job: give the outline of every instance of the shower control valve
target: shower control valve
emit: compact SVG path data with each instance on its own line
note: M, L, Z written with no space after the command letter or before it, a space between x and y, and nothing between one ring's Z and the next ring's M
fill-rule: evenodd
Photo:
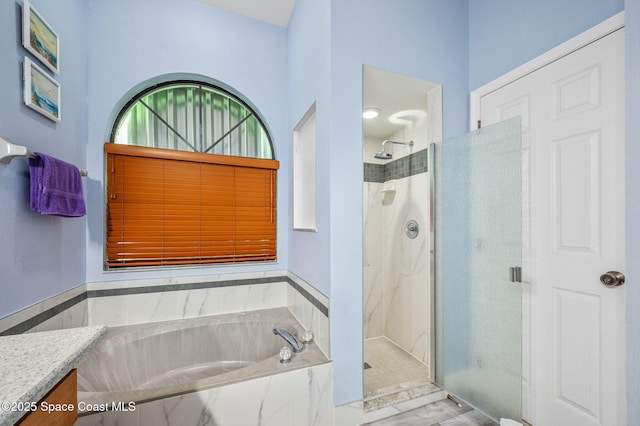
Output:
M419 227L418 222L412 219L407 222L405 226L405 232L408 238L413 239L414 239L418 236L419 232Z

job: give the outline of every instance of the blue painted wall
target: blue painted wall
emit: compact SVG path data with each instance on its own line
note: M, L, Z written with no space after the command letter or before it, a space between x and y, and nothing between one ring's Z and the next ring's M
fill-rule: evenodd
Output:
M535 1L491 0L471 0L469 6L470 89L473 90L509 71L616 14L624 9L624 0L539 0Z
M334 404L341 405L362 398L362 127L362 68L365 64L444 84L445 135L464 133L468 116L467 95L467 1L463 0L445 2L416 0L405 1L400 9L396 2L388 0L373 3L361 0L315 2L310 0L298 0L290 27L290 131L313 101L317 101L318 148L319 232L314 235L291 234L290 269L305 278L331 297L331 356L334 361L335 375Z
M289 256L289 269L293 272L313 285L325 295L330 296L330 226L329 205L330 201L329 174L329 166L332 159L329 147L330 137L330 112L332 108L330 93L331 40L330 1L298 0L288 28L289 126L289 140L292 145L292 132L311 106L316 102L316 160L317 232L306 232L289 230L290 251ZM292 180L291 174L287 179Z
M89 0L87 4L88 27L92 30L86 35L91 49L88 55L88 120L87 163L92 173L89 203L95 207L88 217L87 242L87 282L114 280L229 273L287 268L289 216L289 202L290 146L287 129L287 29L189 1L171 0L158 0L151 3L147 0ZM110 133L115 113L143 82L178 76L198 75L217 80L236 89L260 112L271 132L277 157L281 162L278 185L278 263L269 265L218 267L170 270L150 272L103 272L103 145Z
M86 50L83 41L86 31L82 17L84 0L62 0L54 2L33 0L32 4L58 33L60 40L60 75L54 77L61 85L61 123L55 123L25 106L23 102L22 64L26 55L42 68L46 68L21 46L22 1L0 1L0 134L10 141L73 163L81 167L85 167L86 113L85 97L86 91ZM43 216L30 210L28 162L26 158L17 158L9 165L0 165L0 317L4 316L85 282L85 219Z
M331 280L331 343L335 375L334 404L339 405L362 398L362 348L358 342L362 341L362 132L362 65L366 64L391 71L443 84L444 138L465 132L468 119L468 24L467 15L468 5L466 0L404 0L400 8L397 1L335 0L331 4L331 106L330 166Z

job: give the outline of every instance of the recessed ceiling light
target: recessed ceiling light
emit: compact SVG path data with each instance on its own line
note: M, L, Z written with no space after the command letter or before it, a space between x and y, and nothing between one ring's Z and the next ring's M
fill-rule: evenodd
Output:
M372 119L378 117L381 111L380 109L376 108L367 108L363 111L362 115L364 119Z
M423 110L412 109L410 110L406 110L400 111L389 116L389 122L399 125L408 125L418 121L426 117L427 113Z

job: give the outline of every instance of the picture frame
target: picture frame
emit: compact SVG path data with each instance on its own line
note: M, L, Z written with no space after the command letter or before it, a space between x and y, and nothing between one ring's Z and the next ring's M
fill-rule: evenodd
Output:
M27 57L25 57L24 64L24 102L29 107L50 119L57 122L61 122L61 111L60 107L61 97L61 85L46 73L46 72Z
M22 42L23 46L49 69L56 74L59 74L59 55L60 51L59 36L51 26L37 11L28 0L24 0L23 9Z

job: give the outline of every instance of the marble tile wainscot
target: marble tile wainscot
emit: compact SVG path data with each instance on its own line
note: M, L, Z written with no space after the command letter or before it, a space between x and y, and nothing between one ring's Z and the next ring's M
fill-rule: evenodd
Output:
M0 319L0 336L14 335L29 332L47 331L88 326L86 283L42 301Z
M146 280L133 280L91 283L84 284L0 319L0 336L27 332L53 330L101 324L112 326L254 310L286 306L295 315L302 325L314 332L316 343L329 356L329 299L304 280L289 271L270 271L268 272L230 274Z

